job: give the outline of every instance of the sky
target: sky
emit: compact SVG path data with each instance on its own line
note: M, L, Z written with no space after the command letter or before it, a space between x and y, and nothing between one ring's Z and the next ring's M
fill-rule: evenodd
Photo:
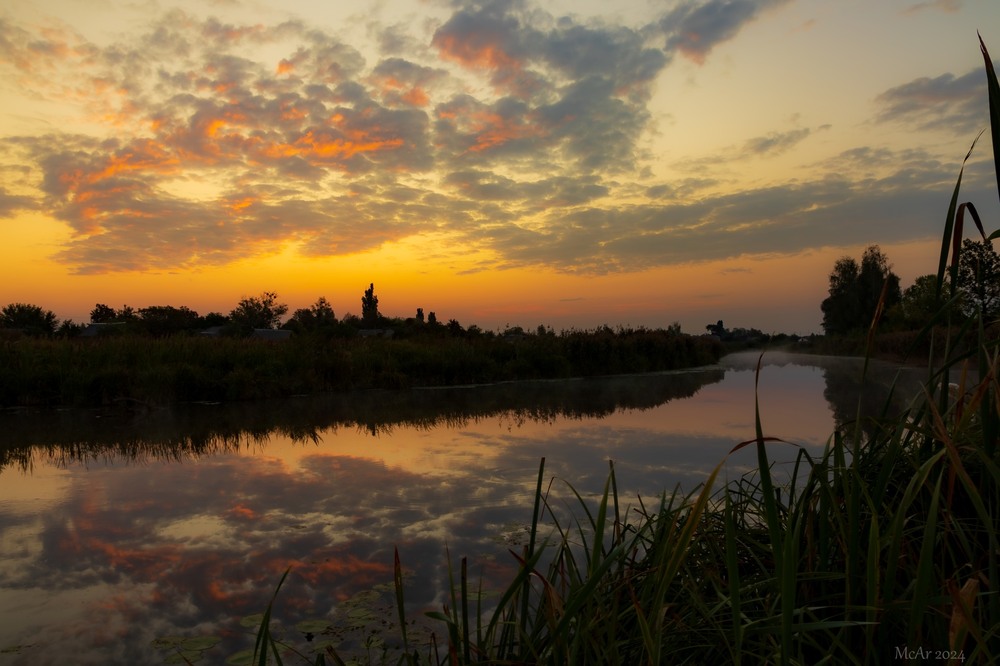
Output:
M624 0L614 3L573 0L310 2L298 0L5 0L0 15L0 303L29 302L84 323L94 305L171 305L226 314L244 298L272 290L294 312L325 296L338 315L360 314L363 291L373 282L382 315L409 318L419 309L487 329L544 325L560 330L608 325L664 327L676 322L692 334L721 319L726 326L804 334L820 331L829 273L837 259L878 243L906 288L917 276L935 271L947 207L965 156L980 130L987 129L965 167L961 200L975 202L989 231L999 226L997 183L991 159L985 77L977 33L1000 55L1000 3L992 0Z

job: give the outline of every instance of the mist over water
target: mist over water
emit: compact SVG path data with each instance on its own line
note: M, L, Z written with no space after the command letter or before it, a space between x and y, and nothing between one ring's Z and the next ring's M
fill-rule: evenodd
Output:
M415 610L440 607L447 579L446 546L455 561L468 556L470 577L498 585L508 579L530 516L539 459L545 458L546 487L555 512L574 502L567 483L589 499L597 496L614 461L620 498L632 505L654 502L663 491L694 489L737 443L754 438L755 396L765 434L787 441L770 446L776 459L801 447L818 455L837 426L884 402L890 386L896 384L895 410L916 395L924 371L874 363L862 390L862 361L767 352L758 378L758 353L733 354L714 367L665 374L473 387L325 396L259 404L179 405L142 414L108 411L7 412L0 416L0 647L0 664L57 664L70 656L83 662L155 663L166 655L152 641L167 636L216 636L222 641L207 654L213 664L253 642L240 618L263 611L281 574L291 566L276 612L295 642L297 621L318 618L341 622L364 601L374 608L370 626L378 628L379 605L389 598L394 546L408 571L407 602ZM756 466L755 453L748 447L727 459L723 477L733 479ZM335 640L359 640L345 624Z

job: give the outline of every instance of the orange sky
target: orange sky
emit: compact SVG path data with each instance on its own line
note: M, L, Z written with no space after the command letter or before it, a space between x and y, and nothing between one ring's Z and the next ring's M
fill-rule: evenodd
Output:
M586 328L604 324L664 326L676 321L692 333L717 320L771 332L818 332L828 273L836 259L878 242L906 285L936 268L938 237L962 157L988 117L976 29L1000 51L1000 5L990 0L841 0L696 0L619 3L611 13L597 2L427 2L388 0L358 14L340 6L321 9L300 1L243 3L157 2L152 10L110 0L98 6L51 0L11 0L0 12L0 230L0 303L30 302L83 322L94 304L173 305L226 313L243 297L274 290L294 311L325 295L339 316L359 312L362 292L373 281L383 315L407 317L420 308L464 325ZM974 201L989 221L997 219L996 187L985 138L967 167L963 197Z

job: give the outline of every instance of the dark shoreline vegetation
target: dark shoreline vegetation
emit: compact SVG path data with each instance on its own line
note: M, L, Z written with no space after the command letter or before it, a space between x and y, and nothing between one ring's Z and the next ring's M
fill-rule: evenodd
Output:
M674 330L603 328L590 331L503 335L477 333L472 335L430 334L400 339L377 336L348 338L302 335L281 342L231 337L174 336L159 338L125 335L92 338L50 339L26 336L0 342L0 406L56 405L146 407L186 401L227 401L275 398L335 391L466 385L530 379L549 379L666 371L715 364L724 352L721 342L708 336L689 336Z
M618 494L613 463L602 496L595 503L570 490L577 503L575 517L563 519L545 481L544 458L539 468L528 543L511 555L517 569L507 586L488 595L469 573L467 559L448 556L449 584L443 607L426 613L441 633L416 637L405 604L405 553L396 552L394 582L398 619L393 643L368 644L351 662L416 664L541 663L659 664L663 663L874 664L907 662L992 664L1000 660L1000 344L988 331L992 320L982 300L973 316L958 316L958 285L965 217L970 215L987 245L996 234L987 236L973 203L959 203L961 171L946 215L938 273L928 281L932 307L920 333L903 345L907 355L924 345L929 372L924 391L902 415L858 418L838 426L821 456L767 436L758 406L755 434L732 449L754 447L758 469L719 488L714 488L723 460L701 487L687 493L666 491L657 505L624 506ZM259 619L255 648L246 655L259 665L292 657L307 663L346 663L335 646L292 645L272 622L287 571ZM986 46L979 40L986 70L994 160L1000 192L1000 87ZM876 335L892 286L887 275L863 340L866 359L876 352ZM776 446L796 451L794 470L786 478L775 473ZM830 307L837 306L832 275Z

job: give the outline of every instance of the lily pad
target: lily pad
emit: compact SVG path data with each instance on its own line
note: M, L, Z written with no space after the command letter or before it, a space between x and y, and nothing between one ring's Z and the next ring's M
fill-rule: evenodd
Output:
M201 659L203 652L210 649L220 642L220 638L213 636L197 636L193 637L173 636L156 638L150 643L156 650L172 650L173 652L165 658L165 663L171 664L192 663Z
M161 650L176 648L185 640L185 637L177 636L170 636L166 637L158 637L151 642L151 646L156 649Z
M247 649L236 653L230 656L225 662L225 666L252 666L254 659L254 651L251 649Z
M210 636L198 636L185 639L180 646L182 650L195 652L207 650L213 647L221 641L220 637Z
M296 624L296 628L299 632L317 634L322 632L330 626L330 622L324 619L313 619L303 621Z
M264 615L262 614L253 614L255 615L246 616L240 620L240 626L247 628L254 628L259 627L263 619Z
M355 621L368 622L376 620L377 616L370 608L354 608L347 612L348 618Z
M364 590L355 594L348 600L343 605L358 605L375 603L381 598L381 594L374 590Z

